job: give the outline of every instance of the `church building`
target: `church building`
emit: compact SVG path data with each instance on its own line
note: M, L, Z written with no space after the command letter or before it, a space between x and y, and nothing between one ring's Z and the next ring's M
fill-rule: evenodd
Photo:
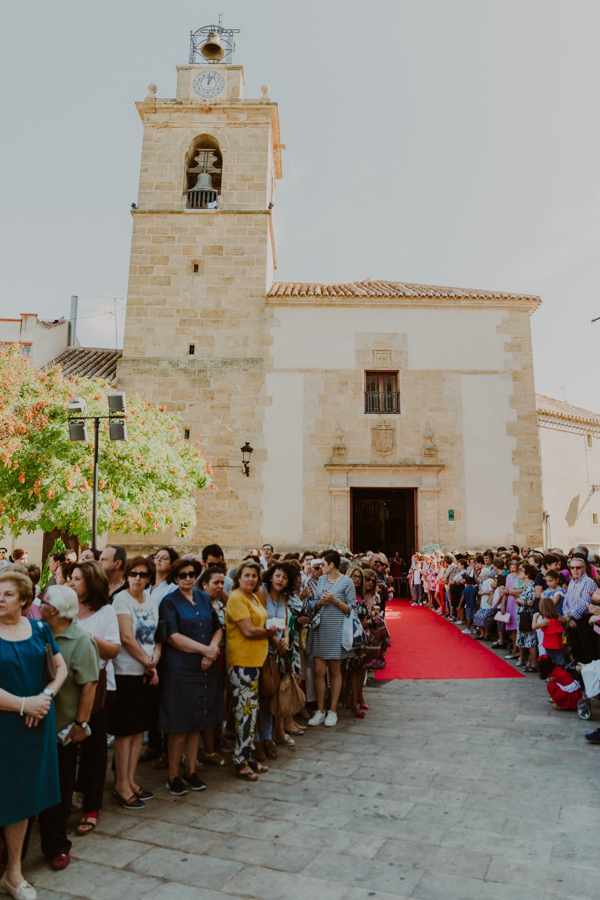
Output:
M265 84L260 99L243 98L244 74L229 48L219 57L219 43L232 34L214 27L203 51L193 44L190 64L178 66L176 98L158 99L154 84L138 107L144 130L138 202L133 212L131 263L123 354L117 367L118 386L180 413L183 437L200 441L212 465L217 489L198 496L198 525L181 546L196 548L217 540L231 560L268 541L280 551L307 548L321 549L338 542L356 550L399 550L405 556L431 542L471 548L510 543L542 545L542 495L530 321L541 300L535 296L374 280L323 284L278 281L273 206L277 182L283 175L278 109ZM178 541L170 534L148 538L118 536L131 549ZM245 475L240 450L248 442L253 450Z

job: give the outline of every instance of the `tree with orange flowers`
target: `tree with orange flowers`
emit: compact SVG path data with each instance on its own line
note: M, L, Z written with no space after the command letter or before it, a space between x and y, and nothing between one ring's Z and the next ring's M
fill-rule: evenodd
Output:
M87 400L87 415L107 415L106 395L112 388L106 381L66 377L58 366L48 371L38 370L14 348L0 349L0 534L9 531L16 536L24 532L62 530L78 536L81 542L91 537L93 474L93 442L73 442L69 441L67 403L76 395ZM107 421L100 423L98 518L98 532L154 533L175 525L177 535L186 535L196 522L194 492L212 487L210 464L196 444L182 440L177 416L151 404L137 395L127 397L127 442L110 442Z

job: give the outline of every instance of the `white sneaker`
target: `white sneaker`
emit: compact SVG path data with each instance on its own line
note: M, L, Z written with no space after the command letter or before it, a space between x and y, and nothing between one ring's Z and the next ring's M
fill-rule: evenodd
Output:
M7 881L6 875L3 875L0 881L0 891L4 891L10 894L16 900L36 900L37 896L37 892L35 888L25 880L16 888Z
M317 711L309 720L307 724L310 726L316 726L320 725L324 723L326 718L326 712Z
M324 725L327 726L335 726L338 721L338 717L336 713L332 711L328 711L325 718Z
M470 634L472 633L470 629L468 628L464 629L463 629L462 633L465 634Z

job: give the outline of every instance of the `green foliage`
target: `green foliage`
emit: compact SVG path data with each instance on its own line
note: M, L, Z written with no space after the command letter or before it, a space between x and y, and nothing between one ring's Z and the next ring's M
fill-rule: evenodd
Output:
M421 551L423 554L430 555L434 554L437 551L444 553L445 551L443 545L437 542L427 542L423 547Z
M67 404L75 395L87 400L87 415L107 415L107 392L113 389L106 381L64 377L59 366L45 372L38 370L19 354L18 349L0 349L0 533L10 531L16 536L23 532L62 530L78 536L82 542L91 538L93 482L93 422L88 422L90 442L70 442L68 432ZM110 442L108 421L100 421L98 517L98 532L154 533L175 524L177 534L183 536L190 531L196 520L194 491L212 487L210 463L194 443L182 440L177 416L166 413L164 407L156 407L137 395L127 397L128 442Z
M45 561L40 581L40 589L44 590L51 576L49 565L50 556L54 553L66 553L66 546L61 538L56 538L53 546Z

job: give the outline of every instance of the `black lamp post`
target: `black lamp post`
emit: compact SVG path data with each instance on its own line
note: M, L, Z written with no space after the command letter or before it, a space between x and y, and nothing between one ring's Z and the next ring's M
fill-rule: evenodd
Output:
M253 453L253 449L247 440L244 445L241 449L242 457L242 470L245 475L249 477L249 467L251 454Z
M88 441L88 436L86 420L94 420L94 453L93 476L92 542L92 548L97 550L97 512L98 478L99 424L101 419L109 419L109 436L111 441L122 441L127 440L127 426L124 418L126 413L126 402L124 392L110 392L108 396L109 415L105 416L86 416L86 400L76 397L68 403L69 440L74 441Z

